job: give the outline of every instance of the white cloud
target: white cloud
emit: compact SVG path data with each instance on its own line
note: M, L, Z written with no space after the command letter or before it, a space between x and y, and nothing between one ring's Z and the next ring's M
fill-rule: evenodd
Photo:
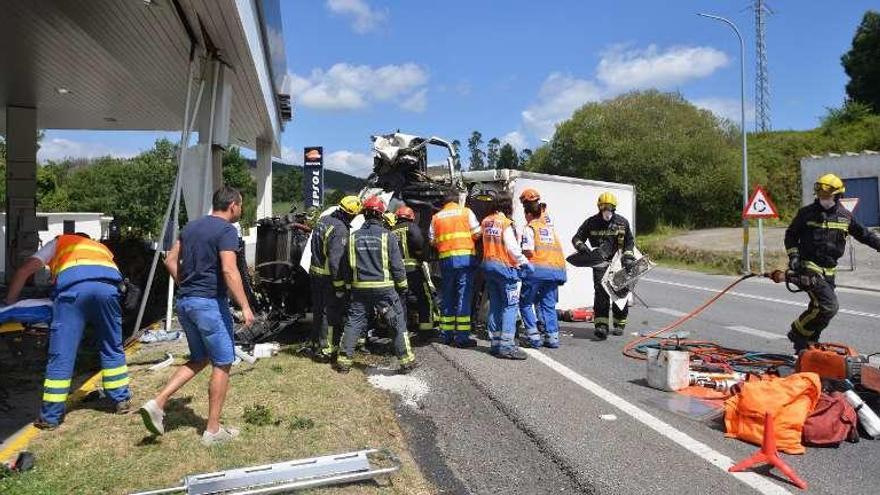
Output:
M599 100L602 96L602 91L594 82L575 78L558 73L551 73L544 82L539 92L537 101L522 112L522 120L525 127L530 133L541 139L552 135L555 130L555 124L569 117L573 111L586 103Z
M281 154L280 158L283 163L292 164L302 164L302 151L283 145L281 147Z
M356 33L365 34L377 29L388 20L388 11L371 8L365 0L327 0L326 7L335 14L350 18L352 28Z
M525 136L521 132L517 131L513 131L504 135L501 139L501 143L509 143L519 151L523 149L529 147Z
M415 93L414 93L400 104L400 108L412 112L419 113L424 112L427 107L427 89L422 89Z
M725 53L711 47L673 47L661 52L655 44L643 49L634 49L628 50L621 46L614 47L604 52L597 68L597 78L609 91L616 92L639 88L669 88L696 79L705 77L727 64L729 60Z
M595 79L584 79L556 72L550 74L544 81L534 102L521 112L522 124L516 133L523 137L524 144L552 136L556 124L570 117L573 111L588 103L612 97L629 90L656 88L664 89L707 77L728 63L729 59L725 53L711 47L677 47L661 50L654 44L642 49L628 49L624 46L615 46L603 52L596 68Z
M716 116L727 119L739 126L741 119L741 99L727 98L709 97L705 98L690 99L691 103L700 108L708 110L715 114ZM754 104L746 101L746 126L753 124L755 120L755 109Z
M420 112L426 108L425 86L429 78L427 71L422 67L413 63L407 63L400 65L387 65L375 68L367 65L353 65L346 63L337 63L325 71L319 68L313 69L309 75L304 77L293 73L288 74L291 94L295 96L295 103L305 107L326 110L354 110L368 107L374 102L394 102L404 110Z
M343 150L325 154L325 167L331 169L343 172L358 177L366 178L372 172L373 166L373 157L371 155Z
M122 150L109 147L105 145L89 142L81 142L63 138L51 138L42 140L37 155L37 161L42 162L49 160L59 161L68 158L95 158L109 156L124 158L131 158L139 153L135 150Z

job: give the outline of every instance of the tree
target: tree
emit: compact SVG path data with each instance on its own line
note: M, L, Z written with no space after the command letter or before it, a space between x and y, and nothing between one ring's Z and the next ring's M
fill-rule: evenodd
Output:
M481 170L485 168L484 157L484 153L481 148L483 142L481 133L477 131L473 131L471 136L468 140L468 148L470 155L470 161L469 170Z
M222 166L223 180L224 184L238 189L242 195L244 204L244 209L240 222L243 227L248 227L254 225L256 221L256 182L251 174L247 160L242 156L239 147L232 147L223 154Z
M531 158L533 154L532 150L528 148L524 148L519 155L519 161L520 167L525 167L527 163Z
M302 169L297 167L289 166L279 166L273 173L272 180L273 200L277 202L294 203L301 203L303 182Z
M613 99L584 105L557 128L552 146L543 146L535 153L529 166L538 171L574 177L634 184L637 192L637 223L640 228L650 230L659 224L699 227L736 224L742 206L737 134L730 128L722 127L710 112L698 109L678 94L645 91L628 93ZM582 205L585 213L595 211L588 205Z
M505 143L500 149L496 168L501 169L518 169L520 164L519 157L515 148L509 143Z
M500 140L497 138L492 138L487 144L487 169L493 169L497 168L499 154Z
M851 78L845 87L849 99L869 105L874 113L880 114L880 13L867 10L853 38L852 48L840 58L846 74Z

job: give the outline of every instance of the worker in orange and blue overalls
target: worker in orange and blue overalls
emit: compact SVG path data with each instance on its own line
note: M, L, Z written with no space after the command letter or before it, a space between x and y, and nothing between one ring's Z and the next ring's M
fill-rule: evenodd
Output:
M519 299L519 284L521 275L528 276L533 272L533 268L521 250L510 219L501 210L496 191L488 190L479 195L477 199L487 202L487 209L490 213L481 223L483 256L481 267L483 271L489 299L489 310L487 328L490 338L490 353L499 358L523 360L527 356L515 343L516 324Z
M821 334L838 311L839 305L835 290L835 279L837 260L844 254L848 235L876 250L880 250L880 237L862 226L845 207L840 204L840 199L845 191L844 182L835 174L824 174L814 184L815 201L799 210L785 234L784 243L789 259L789 269L797 274L808 275L803 279L809 282L797 284L808 294L810 300L807 309L792 323L788 336L794 347L795 352L800 352L819 340Z
M457 189L447 193L445 206L433 216L429 231L429 239L438 251L441 280L441 310L440 323L441 337L444 343L462 347L476 347L476 341L470 337L471 331L471 307L473 291L473 273L477 263L475 247L475 240L480 234L480 225L472 211L468 208L460 205L460 193Z
M64 234L46 244L22 265L15 273L10 284L6 299L8 305L16 302L26 281L45 265L49 266L54 281L53 318L49 334L49 348L41 411L33 426L43 429L53 430L63 421L66 401L70 391L77 351L86 323L97 331L104 392L115 405L116 413L124 414L130 411L129 375L122 343L120 296L119 287L123 278L113 260L113 256L107 247L83 234Z
M558 287L567 281L564 255L555 229L548 224L541 204L537 202L523 202L525 217L528 223L522 234L521 246L523 253L533 265L534 271L523 276L520 298L520 310L525 332L525 341L530 346L536 348L543 346L554 348L559 348L559 327L556 309L558 298ZM543 325L538 325L539 318Z

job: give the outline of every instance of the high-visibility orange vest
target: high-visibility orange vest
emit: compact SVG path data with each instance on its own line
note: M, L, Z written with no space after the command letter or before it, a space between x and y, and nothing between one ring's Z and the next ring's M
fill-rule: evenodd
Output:
M99 266L119 270L113 260L113 256L107 247L100 243L77 235L64 234L56 238L56 247L55 254L48 264L53 278L57 278L59 274L70 268L78 266Z
M510 255L507 248L504 244L503 237L504 230L512 225L512 221L506 217L503 213L498 212L485 218L481 224L483 249L483 264L499 263L505 266L514 268L518 266L516 261Z
M558 270L565 271L565 260L560 242L555 229L547 224L545 218L538 218L529 222L529 228L532 228L534 232L534 241L535 247L533 256L530 260L535 266L536 269L540 267Z
M433 216L432 221L434 233L434 240L440 259L456 256L475 255L475 246L470 227L470 210L451 201L445 205L442 210Z

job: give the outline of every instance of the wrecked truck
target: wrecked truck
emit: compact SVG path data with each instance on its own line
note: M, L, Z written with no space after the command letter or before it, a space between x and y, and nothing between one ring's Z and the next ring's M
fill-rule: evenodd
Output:
M427 233L433 214L442 209L444 196L451 190L461 190L463 202L482 220L487 214L486 207L478 198L483 191L494 190L502 202L502 209L509 213L517 229L522 229L526 223L518 197L525 188L534 188L541 192L543 202L547 203L549 215L562 241L564 255L574 254L574 249L568 241L585 219L596 212L596 202L601 192L612 191L618 198L618 211L635 227L636 196L633 185L580 179L515 170L462 171L458 152L450 141L436 137L423 137L397 132L372 136L374 160L373 170L359 194L362 199L374 195L382 196L392 212L404 204L415 210L417 224ZM273 228L295 230L295 246L290 248L290 237L281 236L287 244L279 247L258 233L257 277L261 277L265 267L282 267L291 283L276 286L276 292L296 291L308 295L308 272L311 255L305 226L296 222L280 222L276 219ZM563 310L593 306L592 270L569 267L568 282L560 288L558 308ZM474 309L476 326L480 328L485 321L487 301L478 276ZM436 252L432 250L429 256L429 271L437 287L439 280ZM304 312L309 301L301 299L289 309ZM285 259L279 260L259 253L284 253ZM363 217L357 217L352 227L358 228ZM441 156L433 162L428 162L438 151ZM330 214L336 207L332 206L320 215Z

